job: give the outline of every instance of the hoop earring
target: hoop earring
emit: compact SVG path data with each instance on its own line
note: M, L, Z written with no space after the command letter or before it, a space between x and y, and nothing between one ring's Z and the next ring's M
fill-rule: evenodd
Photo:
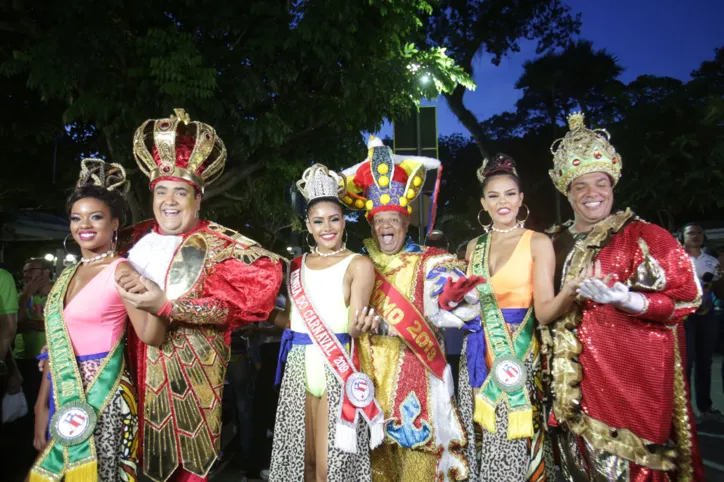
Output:
M114 232L113 239L111 247L111 251L115 254L116 250L118 242L118 230L115 230Z
M63 242L63 246L66 253L67 254L71 254L67 248L67 241L69 236L71 236L73 235L69 233L64 239Z
M346 248L346 246L348 239L348 233L345 229L344 233L343 248Z
M492 217L491 219L491 223L487 225L484 225L480 219L480 214L486 211L483 209L481 209L477 216L477 219L479 223L482 227L486 233L488 233L493 223L492 222Z
M518 227L523 228L525 223L529 217L530 213L530 210L527 205L523 204L520 206L526 208L526 217L523 219L518 221L517 224Z
M315 250L313 248L316 246L309 242L308 236L312 233L308 232L305 238L305 240L309 248L309 251L312 252Z

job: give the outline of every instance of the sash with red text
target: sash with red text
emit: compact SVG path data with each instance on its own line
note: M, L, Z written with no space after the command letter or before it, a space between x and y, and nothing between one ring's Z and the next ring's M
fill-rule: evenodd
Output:
M441 347L433 331L424 317L410 301L395 288L393 284L376 270L375 286L370 303L381 317L396 330L407 346L434 376L442 380L447 363Z
M370 447L374 448L381 443L384 436L383 425L383 414L378 403L374 398L374 386L372 380L365 374L357 370L349 355L336 336L320 316L305 291L303 276L305 255L296 258L291 262L289 280L289 293L298 312L303 319L309 335L315 346L319 348L329 367L341 383L343 388L342 402L336 426L335 446L341 450L353 453L357 452L356 423L360 413L370 426Z

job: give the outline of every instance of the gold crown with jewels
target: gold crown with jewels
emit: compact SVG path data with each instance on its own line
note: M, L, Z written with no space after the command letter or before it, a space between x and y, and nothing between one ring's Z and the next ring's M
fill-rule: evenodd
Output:
M166 179L178 179L191 183L203 192L204 188L220 177L223 172L227 156L227 151L225 145L212 126L198 121L192 121L184 109L177 108L169 118L146 120L136 131L133 142L133 153L139 167L153 185L155 181Z
M572 180L585 174L596 172L606 173L611 179L613 187L621 177L622 159L610 142L610 134L604 129L589 129L585 126L583 113L578 112L572 114L568 117L569 131L564 138L554 141L550 149L553 156L554 167L548 172L558 190L565 195Z

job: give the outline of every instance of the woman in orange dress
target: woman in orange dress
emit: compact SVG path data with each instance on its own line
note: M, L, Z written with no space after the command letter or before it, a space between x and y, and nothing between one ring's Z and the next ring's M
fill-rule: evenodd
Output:
M482 323L465 336L460 372L460 411L468 436L467 453L471 469L470 481L513 482L554 480L552 454L544 435L541 406L542 390L539 343L536 337L536 321L547 324L564 312L576 298L576 283L567 284L558 296L554 296L553 278L555 266L555 257L551 241L544 234L525 229L522 221L516 219L523 202L523 196L513 159L499 153L492 162L485 161L477 173L482 186L481 206L492 218L484 234L470 242L467 247L468 273L484 277L486 282L478 286Z

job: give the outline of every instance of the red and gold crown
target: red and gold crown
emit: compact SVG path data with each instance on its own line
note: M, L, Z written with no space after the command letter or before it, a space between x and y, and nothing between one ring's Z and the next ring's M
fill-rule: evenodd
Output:
M345 170L347 193L342 200L351 209L366 210L367 219L371 220L375 213L385 211L396 211L409 216L412 211L411 203L420 193L424 185L427 168L437 169L441 163L436 159L413 156L402 156L393 154L390 148L385 146L379 138L372 136L368 144L368 157L361 163Z
M596 172L606 173L611 179L612 185L615 186L621 176L622 159L610 142L610 134L604 129L589 129L585 126L583 113L570 114L568 121L570 130L564 138L556 140L551 146L551 152L554 157L554 168L548 172L558 190L565 195L572 180L585 174Z
M220 177L223 172L227 156L225 145L212 126L201 122L193 121L183 109L174 109L175 115L162 119L148 119L136 130L133 143L134 156L142 172L149 177L151 188L160 180L179 180L191 184L203 192L204 188Z

